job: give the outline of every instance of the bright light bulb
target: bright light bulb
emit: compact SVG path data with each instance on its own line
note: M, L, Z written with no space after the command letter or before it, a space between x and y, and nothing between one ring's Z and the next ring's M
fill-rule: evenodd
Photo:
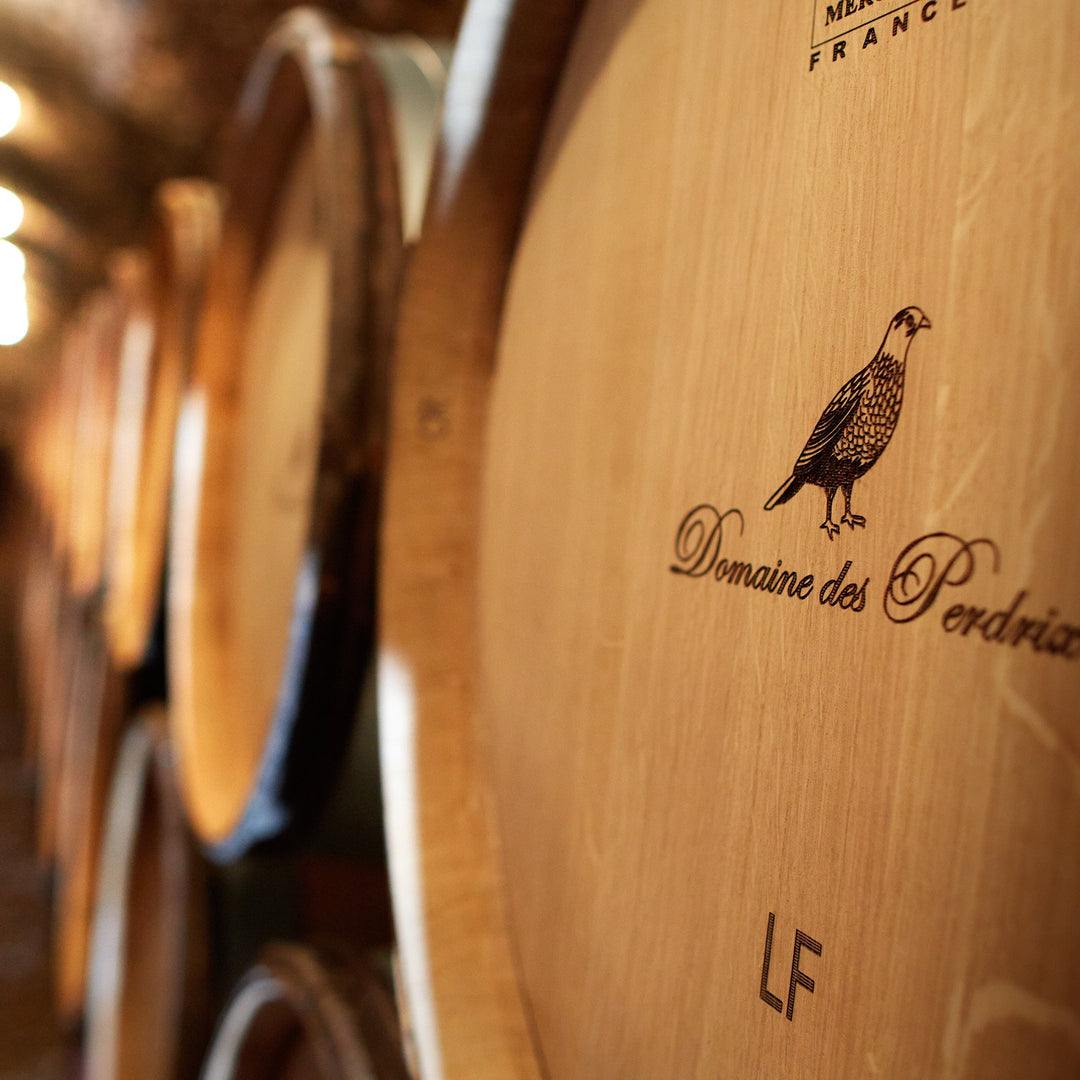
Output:
M20 99L16 91L6 83L0 82L0 137L9 134L14 127L19 117L21 109Z
M14 345L25 337L29 329L25 278L26 260L21 250L10 241L0 239L0 346Z
M0 237L7 237L16 231L22 223L24 212L23 204L20 198L14 193L5 188L0 187Z
M0 285L0 346L8 346L16 344L26 336L29 326L25 282L21 279L4 281Z
M6 287L9 282L21 280L25 273L26 265L25 257L20 249L8 240L0 240L0 287Z

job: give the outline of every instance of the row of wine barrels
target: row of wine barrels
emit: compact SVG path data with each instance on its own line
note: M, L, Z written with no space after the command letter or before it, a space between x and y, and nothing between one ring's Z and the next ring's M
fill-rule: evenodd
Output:
M224 872L206 865L184 818L164 709L157 706L144 709L126 733L113 771L99 871L87 992L84 1074L91 1080L183 1080L197 1076L301 1075L301 1064L330 1080L364 1076L384 1078L406 1076L400 1030L392 998L361 962L322 949L318 954L300 946L274 946L253 973L246 975L220 1018L213 1051L208 1046L210 1012L219 995L221 957L211 955L224 922L228 936L258 941L250 907L224 903L211 878ZM263 895L255 901L264 908L281 899ZM254 918L266 931L266 914ZM362 902L361 893L350 891L354 902ZM339 940L344 928L334 927Z
M1077 738L1080 571L1073 556L1080 408L1076 343L1080 291L1080 100L1075 62L1080 23L1067 0L1027 8L997 0L888 4L718 4L706 0L471 3L456 53L427 224L407 275L400 319L381 560L381 724L398 929L423 1075L451 1078L800 1076L1078 1076L1080 827Z
M123 251L113 259L109 284L91 295L77 312L67 332L58 369L32 425L24 453L24 467L33 498L21 619L22 670L31 744L53 760L59 743L72 666L64 654L71 649L66 604L101 604L110 652L120 670L132 671L147 659L160 606L172 444L179 393L188 367L206 250L212 245L218 211L214 187L202 180L181 180L162 185L150 252ZM50 848L51 809L43 815L44 851Z
M32 467L51 552L41 561L52 576L26 590L25 649L40 696L38 735L41 854L55 861L54 935L57 1008L66 1024L74 1028L85 1004L91 911L106 809L105 784L149 648L161 587L165 524L180 396L216 415L222 381L253 399L240 430L256 440L241 465L241 507L281 506L280 476L274 439L259 445L259 433L295 429L304 467L318 472L311 506L285 492L285 511L326 544L318 586L312 700L303 702L307 732L282 707L266 737L271 782L276 771L288 781L276 792L262 769L254 802L236 842L213 849L220 859L281 828L265 815L267 792L291 810L331 791L331 783L309 783L310 770L339 764L356 710L372 634L374 549L390 332L404 243L418 231L446 52L418 41L366 41L307 11L284 20L256 66L237 124L222 246L217 249L220 196L212 185L188 181L163 188L151 254L125 253L115 260L110 286L92 295L75 318L53 393L44 411L46 461ZM256 672L266 683L285 592L261 611L260 585L271 594L291 568L274 552L247 580L246 644L255 643ZM191 498L181 482L175 494L174 597L195 577L185 570L183 542ZM221 727L231 775L256 738L226 731L227 717L211 711L201 718L206 731ZM131 1054L160 1052L149 1025L135 1019L129 1026L140 1032ZM241 521L244 560L258 562L259 538ZM202 764L184 741L185 724L173 725L180 762ZM192 461L182 431L175 471L182 481ZM297 379L318 392L300 397L298 418L290 419ZM107 1072L125 1051L116 1044L99 1058ZM250 280L237 285L237 261L250 257ZM198 456L219 467L222 458L208 442ZM290 755L287 773L282 768L282 731ZM302 536L285 534L285 555ZM170 648L185 634L182 614ZM183 712L184 677L174 695ZM191 357L202 324L193 380Z
M443 78L443 56L427 43L409 40L371 41L308 9L279 21L252 68L231 136L231 156L222 181L228 199L219 246L210 266L191 384L184 400L178 433L170 552L167 649L173 730L187 811L201 840L223 861L310 818L344 749L373 639L375 544L382 468L390 340L405 240L418 226Z

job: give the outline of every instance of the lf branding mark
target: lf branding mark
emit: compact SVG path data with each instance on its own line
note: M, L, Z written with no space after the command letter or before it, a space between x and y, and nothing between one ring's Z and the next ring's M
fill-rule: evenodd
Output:
M818 956L822 956L822 945L803 931L796 929L786 1008L786 1019L793 1022L796 990L800 985L810 993L814 993L815 981L800 968L801 955L804 948ZM771 961L775 918L775 913L769 912L760 987L760 998L778 1012L784 1012L784 1004L781 998L770 992L768 986Z

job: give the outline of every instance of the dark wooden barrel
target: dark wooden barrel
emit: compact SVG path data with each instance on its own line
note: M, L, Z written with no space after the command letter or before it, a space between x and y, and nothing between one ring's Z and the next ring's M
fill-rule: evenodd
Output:
M404 971L425 1076L560 1078L947 1076L955 1079L1079 1075L1080 851L1080 568L1075 557L1080 419L1080 98L1074 61L1080 25L1068 0L1027 8L1000 2L722 4L707 0L590 0L586 4L472 3L455 58L429 215L402 294L381 558L380 701L392 866Z
M183 1080L197 1076L208 1034L209 954L205 868L188 831L176 784L163 707L145 709L125 735L112 774L97 883L86 1005L85 1064L87 1080Z
M403 248L403 191L424 187L410 178L428 164L442 66L435 51L421 42L377 43L306 9L287 16L273 31L252 70L238 110L224 184L228 201L219 249L211 265L191 386L183 404L178 437L169 588L170 719L178 750L184 798L197 833L221 860L305 820L326 792L348 733L373 634L374 545L382 466L388 354ZM419 149L394 136L395 129L428 125Z
M192 179L163 183L157 198L157 221L149 250L146 277L137 284L128 312L120 360L119 387L115 418L106 529L107 535L103 619L112 656L121 667L135 667L145 658L160 605L176 423L181 395L188 381L209 258L217 243L221 202L218 189L207 181Z
M201 1076L207 1080L409 1080L392 995L364 963L300 945L275 945L265 948L260 963L243 978L221 1018Z
M55 783L55 865L53 931L55 989L58 1014L64 1022L74 1027L83 1012L93 906L110 776L125 721L130 687L129 679L111 661L100 625L92 610L84 613L75 644L61 752Z

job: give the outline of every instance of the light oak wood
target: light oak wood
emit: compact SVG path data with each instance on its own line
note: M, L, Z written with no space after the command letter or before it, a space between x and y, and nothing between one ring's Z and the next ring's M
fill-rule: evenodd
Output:
M122 348L106 526L106 573L102 615L112 655L121 667L135 667L146 655L161 599L169 493L179 400L189 376L208 260L218 241L221 195L210 182L194 179L168 181L158 190L156 226L145 269L129 311Z
M404 1080L410 1077L405 1065L392 995L363 963L325 949L317 950L297 945L269 945L263 952L259 964L244 977L222 1016L202 1074L206 1080Z
M96 893L87 996L85 1075L91 1080L181 1080L197 1076L207 1041L210 967L205 868L189 834L176 784L163 707L146 709L129 729L120 748L111 781Z
M475 730L477 646L475 608L476 545L482 435L499 308L537 146L557 73L581 4L486 3L471 5L455 49L433 186L421 241L413 251L404 285L396 347L390 447L380 566L379 719L387 837L404 994L422 1076L499 1080L541 1076L508 939Z
M58 367L55 380L56 394L55 418L51 427L45 474L47 481L42 504L47 518L47 529L54 560L63 566L69 558L74 500L73 479L76 441L79 433L80 396L88 346L89 309L94 294L90 295L79 307L63 330Z
M536 1066L552 1077L1071 1077L1080 1070L1080 998L1077 994L1080 785L1073 634L1080 602L1074 546L1080 401L1075 350L1080 294L1077 12L1063 1L1032 8L992 1L879 6L826 22L828 5L596 0L587 7L561 79L520 236L490 379L481 336L460 350L405 308L385 542L386 653L410 696L418 843L396 857L417 859L442 1069L424 1075L467 1076L461 1044L498 1029L467 1030L442 972L483 951L498 924L476 925L453 950L441 931L438 903L457 869L473 897L497 883ZM880 351L907 358L902 407L886 451L824 522L826 497L815 483L766 512L831 398ZM491 804L497 855L478 873L467 836L433 824L433 813L465 775L474 804ZM442 436L426 452L414 428L424 398L445 402ZM779 561L813 580L804 600L764 588ZM819 602L849 559L847 607ZM912 337L891 338L894 315L918 307ZM756 587L730 583L736 560ZM437 357L419 356L422 331Z
M416 154L395 143L394 129L402 127L402 103L386 52L314 11L300 11L279 22L254 65L238 109L225 185L229 197L221 243L210 270L192 384L183 408L176 460L169 609L170 718L178 748L183 795L196 831L220 859L230 858L257 841L301 825L320 803L344 748L373 634L375 526L381 480L389 339L403 248L400 181L417 169ZM397 49L412 56L412 124L426 124L430 143L441 68L433 50L415 43ZM421 64L430 66L428 96L414 92Z

